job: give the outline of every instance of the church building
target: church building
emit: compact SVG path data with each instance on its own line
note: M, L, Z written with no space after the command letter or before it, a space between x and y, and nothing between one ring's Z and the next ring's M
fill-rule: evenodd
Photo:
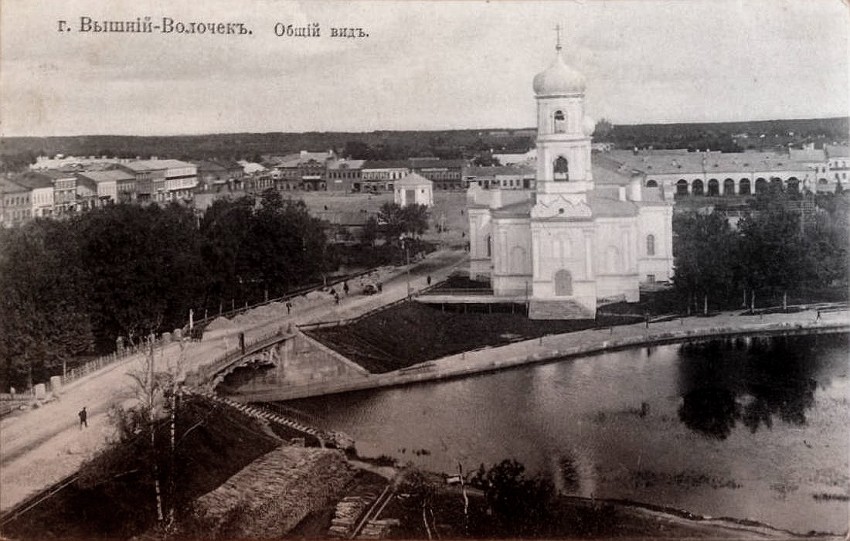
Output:
M673 193L665 193L664 187L645 187L640 171L632 173L594 163L591 152L591 138L595 125L584 113L585 78L563 62L558 42L555 59L549 68L535 76L533 85L537 106L537 159L535 188L531 191L484 189L474 184L467 193L470 240L470 278L490 278L495 297L510 302L526 302L532 319L579 319L595 317L598 307L608 302L637 302L640 282L669 281L672 276L672 221Z

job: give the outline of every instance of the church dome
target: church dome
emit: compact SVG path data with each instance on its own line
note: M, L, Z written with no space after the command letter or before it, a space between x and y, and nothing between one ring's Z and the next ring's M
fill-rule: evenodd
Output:
M534 77L533 84L534 93L539 97L583 93L586 87L585 77L582 74L565 64L561 56L560 51L558 51L555 61L545 70Z

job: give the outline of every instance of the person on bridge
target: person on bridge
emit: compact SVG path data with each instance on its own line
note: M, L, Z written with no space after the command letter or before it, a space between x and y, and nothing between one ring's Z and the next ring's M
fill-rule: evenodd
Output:
M87 422L87 413L85 405L80 411L78 414L80 422L80 430L82 430L83 426L88 427Z
M345 295L347 296L349 293L349 287L346 280L343 284L343 290Z

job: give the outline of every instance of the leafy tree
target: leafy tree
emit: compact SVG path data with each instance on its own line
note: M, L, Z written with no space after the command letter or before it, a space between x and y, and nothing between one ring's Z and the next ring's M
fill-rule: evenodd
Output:
M703 301L703 311L707 314L709 295L724 297L730 293L733 274L733 258L736 246L736 237L725 217L717 213L705 214L691 213L676 216L674 220L674 285L681 291L688 295L690 308L690 299L701 297Z
M483 464L471 482L483 489L488 507L499 522L502 531L511 535L526 535L538 532L541 526L550 523L555 495L554 487L550 481L540 476L526 477L524 465L515 460L505 460L486 471Z
M4 359L0 372L0 384L4 389L10 386L37 383L60 371L68 360L92 349L93 340L92 327L85 301L80 256L71 222L37 219L19 228L0 232L0 358Z

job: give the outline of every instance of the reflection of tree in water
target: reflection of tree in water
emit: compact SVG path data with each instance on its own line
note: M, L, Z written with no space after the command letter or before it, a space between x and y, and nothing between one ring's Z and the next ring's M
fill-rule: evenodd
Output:
M781 337L771 339L755 338L748 342L743 339L718 340L684 345L680 348L680 390L684 401L678 411L680 420L689 428L702 434L722 440L728 437L739 420L754 433L762 426L772 429L774 416L786 423L801 426L806 424L806 411L814 405L814 394L817 384L814 377L819 368L817 351L811 351L816 343L814 337Z

